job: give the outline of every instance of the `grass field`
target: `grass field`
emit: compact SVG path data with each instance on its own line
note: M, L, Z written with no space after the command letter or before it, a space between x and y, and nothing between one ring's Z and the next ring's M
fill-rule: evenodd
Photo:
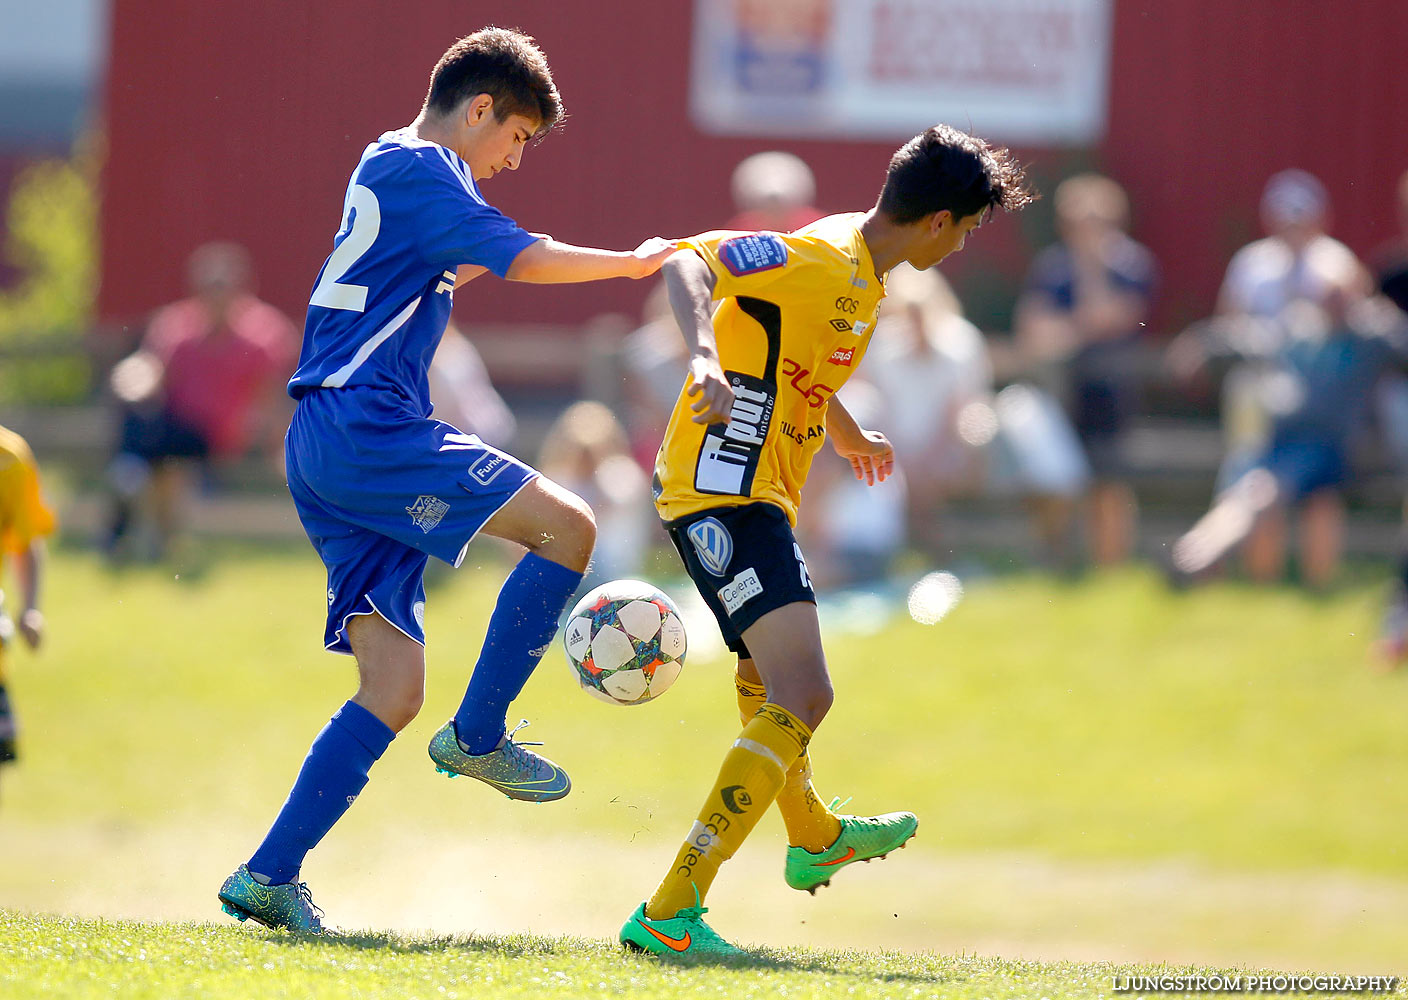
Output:
M1219 976L1243 982L1253 979L1306 981L1311 988L1298 993L1326 996L1313 975L1260 970L1018 961L985 957L802 949L757 949L725 963L666 961L629 954L601 940L513 935L451 936L369 933L322 940L283 935L265 936L202 924L163 924L12 916L0 911L0 939L6 946L7 965L0 968L0 985L11 1000L58 996L76 1000L120 996L127 1000L258 998L455 998L493 996L502 1000L615 996L653 999L716 997L732 999L762 997L828 1000L840 996L879 998L1093 997L1122 995L1134 977L1164 980L1179 977L1189 984ZM1408 992L1392 981L1375 987L1370 995Z
M1328 598L1226 585L1170 596L1150 573L1135 569L1071 583L1024 575L981 580L937 627L894 617L877 630L837 627L827 640L839 701L812 746L821 794L853 795L856 811L912 808L922 816L919 839L883 864L853 868L814 899L783 887L781 824L770 816L718 880L709 917L722 933L792 962L767 977L800 975L788 995L814 995L853 958L796 952L797 947L887 949L911 958L854 957L857 995L886 968L914 968L989 996L1027 959L1387 973L1402 969L1408 930L1408 678L1369 673L1364 652L1378 613L1378 583L1351 584ZM313 734L352 689L351 661L320 651L322 571L309 551L231 549L197 580L150 568L113 575L86 553L59 553L49 578L50 641L41 656L13 655L10 684L24 721L23 762L0 778L0 946L33 962L55 926L21 914L54 913L151 921L221 921L213 890L263 835ZM535 723L525 732L573 772L575 793L561 804L527 807L434 775L423 745L458 702L502 568L488 565L442 580L429 598L430 680L426 712L394 743L356 807L311 858L304 872L333 923L386 935L381 948L302 948L233 926L64 923L66 936L116 968L147 938L173 968L186 936L236 957L208 968L208 983L233 981L248 958L314 970L346 954L401 981L441 962L448 981L551 952L577 986L598 974L606 989L717 993L716 986L616 956L603 942L658 879L710 783L734 724L726 660L695 656L674 691L643 708L615 709L581 695L554 649L515 708ZM1032 991L1076 996L1104 966L1034 966ZM746 995L757 969L729 971L725 995ZM478 935L519 935L503 955Z

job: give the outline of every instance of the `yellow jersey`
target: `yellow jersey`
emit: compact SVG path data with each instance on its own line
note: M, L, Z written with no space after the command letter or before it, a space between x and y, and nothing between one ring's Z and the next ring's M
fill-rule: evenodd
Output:
M691 398L681 389L656 459L654 488L657 510L666 523L711 508L761 500L781 507L795 526L800 493L814 456L824 442L828 400L846 381L865 355L885 291L859 228L863 213L828 216L793 233L714 231L681 242L706 262L716 277L713 325L720 363L735 395L729 423L706 426L692 422Z
M51 534L55 528L55 517L42 498L37 464L24 438L0 426L0 561L7 554L17 554L25 550L34 540Z

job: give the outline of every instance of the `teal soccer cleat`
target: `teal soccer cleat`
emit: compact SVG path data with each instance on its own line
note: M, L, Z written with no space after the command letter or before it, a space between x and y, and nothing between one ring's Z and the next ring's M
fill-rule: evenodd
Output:
M512 799L534 802L551 801L565 797L571 790L570 778L563 769L550 760L525 748L531 744L515 743L513 737L528 721L524 720L507 735L502 744L494 750L482 755L467 754L459 742L452 720L436 733L428 747L428 753L437 766L437 771L451 777L468 776L484 782Z
M321 910L312 902L311 893L306 884L302 882L273 885L265 885L254 878L246 865L242 865L226 879L218 894L223 911L242 922L251 919L270 928L283 928L297 933L324 934Z
M687 956L717 958L731 958L743 956L745 952L722 938L704 922L703 915L708 909L700 905L680 910L673 918L657 919L649 918L645 912L646 903L642 903L625 923L619 933L619 939L622 945L635 950L663 956Z
M911 812L895 812L872 817L840 815L841 831L836 841L822 852L813 853L792 845L787 848L785 880L790 887L814 894L818 888L828 885L834 873L850 864L884 857L892 850L903 848L917 831L918 820ZM832 809L838 804L833 799Z

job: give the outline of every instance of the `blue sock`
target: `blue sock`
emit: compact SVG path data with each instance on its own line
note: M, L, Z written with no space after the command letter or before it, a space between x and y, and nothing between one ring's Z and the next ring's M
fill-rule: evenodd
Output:
M305 856L344 814L368 781L368 771L389 745L396 734L368 710L349 700L339 709L315 739L287 799L262 844L247 864L251 872L267 877L272 885L295 881Z
M484 754L494 749L505 734L505 718L509 704L517 697L556 633L559 617L583 579L583 574L530 552L521 559L502 587L488 626L486 639L462 703L454 717L457 736L470 754Z

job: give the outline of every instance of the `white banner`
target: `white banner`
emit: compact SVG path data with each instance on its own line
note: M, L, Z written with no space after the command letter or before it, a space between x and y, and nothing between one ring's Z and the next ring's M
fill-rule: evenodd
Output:
M1111 22L1111 0L696 0L691 83L691 115L701 129L721 134L903 140L939 121L1006 144L1081 144L1098 142L1105 130Z

